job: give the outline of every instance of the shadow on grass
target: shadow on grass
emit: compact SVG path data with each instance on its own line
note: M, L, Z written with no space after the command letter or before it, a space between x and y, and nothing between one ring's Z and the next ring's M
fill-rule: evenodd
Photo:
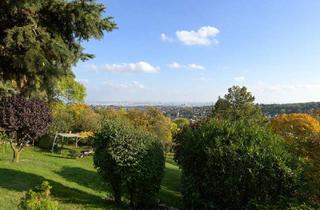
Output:
M96 171L87 170L79 167L70 167L64 166L60 171L56 172L57 174L71 182L73 182L86 187L97 190L101 191L105 190L109 190L105 184L103 184L103 181Z
M94 207L106 208L107 206L102 197L94 195L72 188L65 186L60 183L56 182L52 180L45 179L44 177L33 174L15 170L7 169L0 169L0 187L5 188L10 190L21 191L26 191L36 186L41 184L42 181L47 180L53 188L52 189L52 195L64 203L69 203L87 205Z
M54 153L46 153L43 155L50 157L58 158L65 159L75 159L70 157L69 157L65 155L58 154Z

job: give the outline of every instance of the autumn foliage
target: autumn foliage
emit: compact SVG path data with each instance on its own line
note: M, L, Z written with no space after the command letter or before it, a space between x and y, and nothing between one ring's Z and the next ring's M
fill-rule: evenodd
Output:
M117 110L110 108L101 108L95 111L99 114L102 121L107 120L122 119L127 120L136 128L142 129L156 136L162 143L164 147L168 150L171 148L172 142L172 124L171 119L165 116L159 109L155 108L148 108L144 110L137 109L121 110Z
M57 132L85 132L83 131L89 132L93 132L99 128L99 116L95 113L91 107L85 104L77 103L79 104L70 104L66 105L61 103L56 103L52 105L53 113L53 123L51 127L50 126L50 131L53 135Z
M320 181L319 177L320 171L320 122L315 118L310 115L306 114L284 114L272 119L271 124L274 131L282 136L287 144L289 149L292 152L303 159L305 163L305 171L304 175L306 180L308 184L307 196L311 197L315 200L319 200L320 192Z
M277 133L281 135L287 139L295 138L300 138L300 139L312 134L319 133L320 131L320 123L318 120L307 114L303 114L299 113L300 114L283 114L277 117L272 119L271 123L272 127Z

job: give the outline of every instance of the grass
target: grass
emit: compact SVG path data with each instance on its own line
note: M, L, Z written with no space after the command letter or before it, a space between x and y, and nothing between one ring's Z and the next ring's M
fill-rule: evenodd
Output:
M116 207L111 203L107 203L104 198L110 194L110 189L106 186L101 183L103 183L93 166L92 157L88 157L81 159L70 159L65 155L53 154L41 151L39 149L27 148L22 152L20 163L11 163L11 152L8 146L0 145L0 210L12 210L16 209L21 197L23 197L26 191L35 186L40 184L44 180L48 180L53 187L52 192L53 197L59 201L59 210L103 209L116 210L127 209L127 207ZM179 193L180 183L180 171L176 165L172 162L166 164L165 174L159 195L160 201L170 206L181 208L181 194Z

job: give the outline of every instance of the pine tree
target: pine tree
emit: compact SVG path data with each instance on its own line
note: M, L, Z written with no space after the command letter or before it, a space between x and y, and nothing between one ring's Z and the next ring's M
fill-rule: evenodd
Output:
M50 100L55 97L55 88L59 80L70 76L74 78L71 67L81 60L93 59L93 55L85 53L81 45L82 41L87 41L93 38L100 39L104 36L104 31L110 32L117 27L112 17L102 17L106 7L92 0L2 0L0 3L0 80L12 82L14 87L22 96L29 97L36 95Z

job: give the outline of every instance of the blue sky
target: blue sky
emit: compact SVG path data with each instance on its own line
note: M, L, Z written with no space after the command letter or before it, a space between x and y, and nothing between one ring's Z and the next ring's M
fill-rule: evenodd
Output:
M108 7L105 16L113 16L119 28L111 33L106 33L102 40L94 40L84 44L86 51L95 54L95 59L82 63L78 63L74 70L77 80L83 83L87 89L87 101L172 102L214 102L218 96L223 96L231 85L245 85L256 97L258 103L276 103L320 101L320 1L316 0L229 0L225 1L205 0L99 0Z

